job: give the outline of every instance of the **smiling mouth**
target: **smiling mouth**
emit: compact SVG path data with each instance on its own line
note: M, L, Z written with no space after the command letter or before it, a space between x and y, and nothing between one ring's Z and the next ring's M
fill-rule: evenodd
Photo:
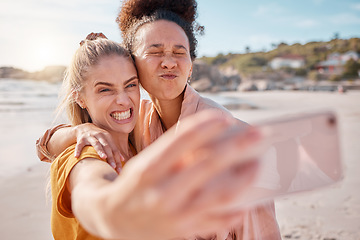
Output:
M131 109L126 110L128 111L115 112L111 113L110 116L115 119L118 120L118 121L127 119L131 117L131 111L132 113Z

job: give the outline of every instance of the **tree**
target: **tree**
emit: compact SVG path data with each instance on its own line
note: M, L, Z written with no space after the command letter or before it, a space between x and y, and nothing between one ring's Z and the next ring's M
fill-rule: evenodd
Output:
M359 73L358 73L360 70L360 63L354 60L355 59L350 59L345 63L344 68L343 76L344 78L348 78L359 77Z
M339 40L339 36L340 36L338 32L335 32L333 36L333 39L337 40L338 38Z
M282 43L278 44L278 48L285 47L283 46L288 46L288 44L284 42L280 42Z

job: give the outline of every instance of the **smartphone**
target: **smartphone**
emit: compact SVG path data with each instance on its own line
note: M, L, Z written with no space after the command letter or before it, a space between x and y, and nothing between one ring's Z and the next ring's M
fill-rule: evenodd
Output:
M339 182L343 177L343 170L341 162L341 156L338 123L338 119L335 113L331 111L317 111L319 112L304 113L258 122L253 125L260 130L263 138L259 146L256 159L259 161L260 168L256 179L251 187L241 193L234 206L230 206L230 210L250 205L255 205L259 202L285 195L313 190Z

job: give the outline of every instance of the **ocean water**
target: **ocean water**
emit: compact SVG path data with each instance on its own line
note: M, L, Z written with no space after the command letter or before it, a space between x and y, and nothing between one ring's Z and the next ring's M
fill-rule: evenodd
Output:
M37 111L52 110L57 106L58 93L61 83L51 83L43 81L22 80L4 79L0 79L0 113L6 112L27 111Z
M55 84L43 81L0 79L0 178L19 173L23 171L30 171L33 166L39 163L35 149L35 141L45 130L51 126L54 118L54 112L58 103L58 98L57 96L60 86L59 82Z

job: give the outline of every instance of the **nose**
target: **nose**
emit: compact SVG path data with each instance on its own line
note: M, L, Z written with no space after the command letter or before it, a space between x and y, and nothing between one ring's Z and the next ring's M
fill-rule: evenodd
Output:
M161 63L161 67L165 69L171 69L175 68L177 64L176 60L172 54L170 53L166 53L168 54L165 54Z
M123 91L119 92L116 96L115 103L119 105L125 106L129 106L130 104L130 99L128 95L125 91Z

